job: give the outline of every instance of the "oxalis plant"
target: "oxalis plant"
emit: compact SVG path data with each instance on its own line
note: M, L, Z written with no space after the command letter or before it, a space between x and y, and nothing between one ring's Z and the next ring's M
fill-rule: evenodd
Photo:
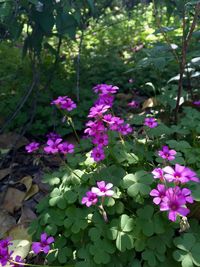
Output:
M63 162L59 171L45 175L44 182L49 183L52 189L50 194L45 197L37 206L38 218L30 225L30 232L33 236L32 254L38 254L45 255L44 263L51 266L96 267L104 266L119 267L158 267L181 266L185 267L200 266L200 227L198 222L195 218L199 210L198 205L200 188L198 175L200 167L199 127L200 119L199 111L194 107L186 107L183 111L184 115L178 125L165 125L154 112L144 115L135 115L128 123L122 118L115 115L113 110L114 96L118 91L118 87L101 83L93 88L97 96L94 106L90 109L84 135L80 140L69 112L77 107L73 100L66 96L60 96L51 102L63 113L63 121L73 128L77 141L76 145L69 143L56 133L48 133L46 145L33 142L26 146L27 153L34 153L40 157L45 153L50 154L60 154ZM13 266L35 266L12 252L11 244L13 240L9 238L0 241L0 262L2 266L9 264ZM128 104L129 108L139 108L140 103L132 102ZM172 138L176 135L176 140Z

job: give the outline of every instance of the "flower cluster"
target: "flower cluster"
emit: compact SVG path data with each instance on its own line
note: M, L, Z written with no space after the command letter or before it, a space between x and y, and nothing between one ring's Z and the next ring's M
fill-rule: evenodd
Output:
M67 142L63 140L60 136L55 133L51 133L47 136L48 138L47 143L45 147L44 146L44 151L48 154L53 154L60 153L66 155L74 152L74 145Z
M51 245L54 241L54 238L50 236L46 236L48 235L46 233L42 233L40 237L40 242L33 242L32 245L32 249L35 254L40 254L38 253L43 252L47 255L50 250L50 243Z
M81 203L86 205L88 207L92 206L90 205L95 205L98 201L98 197L102 197L102 198L107 196L109 197L113 195L114 193L114 191L110 189L113 187L113 184L111 183L106 184L105 181L99 181L101 182L97 182L97 187L92 187L90 191L86 192L86 196L83 197Z
M13 254L13 251L9 251L9 246L11 246L12 245L10 237L6 239L0 240L0 262L1 266L5 266L9 263L11 264L8 266L14 267L18 266L19 267L25 266L23 264L19 264L24 262L21 258L20 256L16 256L13 260L12 254ZM12 262L13 261L13 264Z
M157 189L153 189L150 193L150 195L154 197L153 201L156 205L160 205L160 210L163 211L168 211L168 216L169 220L174 221L176 221L177 215L185 216L191 211L186 207L186 203L193 203L193 199L191 195L191 191L190 190L186 188L182 188L182 189L178 186L168 188L164 185L162 184L158 184Z
M150 128L154 128L158 126L158 123L156 119L152 117L147 117L146 119L145 117L144 124L144 125L149 127Z
M74 152L74 145L62 140L61 136L56 133L52 132L47 135L47 142L45 147L44 148L44 152L48 154L53 154L60 153L65 155L70 154ZM39 149L39 146L40 144L36 142L31 142L33 143L28 144L25 148L28 153L31 153Z
M91 120L86 123L87 127L84 132L92 139L92 143L97 146L93 148L91 155L93 159L97 162L101 161L105 158L104 147L108 145L108 130L115 131L119 132L122 135L126 135L132 132L132 127L128 124L124 123L124 120L119 117L113 115L109 113L107 113L113 104L114 98L113 94L117 93L119 88L115 86L104 84L98 84L93 88L94 92L98 94L98 98L93 107L91 108L88 116Z
M76 104L74 103L72 99L71 99L67 96L59 96L59 97L51 102L52 105L56 105L59 108L67 111L71 111L76 108Z
M157 185L157 189L153 189L150 194L153 198L153 202L157 205L159 205L161 211L168 211L168 219L175 222L178 215L182 216L186 216L190 211L186 206L187 203L193 203L193 199L191 195L191 191L187 188L180 187L191 181L195 182L199 182L199 178L197 177L196 173L189 168L175 163L174 167L170 166L166 166L162 168L155 168L152 172L154 179L158 179L161 183ZM174 150L170 150L168 146L163 146L162 150L158 151L158 155L164 159L170 161L175 159L176 151ZM171 183L174 183L174 186L171 186Z

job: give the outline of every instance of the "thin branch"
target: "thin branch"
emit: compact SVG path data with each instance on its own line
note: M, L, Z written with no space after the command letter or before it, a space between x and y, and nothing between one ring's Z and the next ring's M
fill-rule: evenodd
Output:
M76 82L76 86L77 98L77 102L81 101L80 100L80 66L81 54L82 46L84 35L84 30L82 29L80 40L79 46L78 49L77 64L76 79L77 77Z
M195 29L200 11L200 3L195 6L195 12L192 23L190 27L190 29L187 35L185 36L186 23L185 18L185 11L184 9L183 16L183 27L182 46L181 60L180 67L180 76L178 86L178 91L176 105L175 110L175 114L174 119L175 117L175 123L179 122L178 121L178 115L180 103L180 99L182 94L183 84L183 76L185 68L186 63L187 51L188 46L192 36L193 32Z

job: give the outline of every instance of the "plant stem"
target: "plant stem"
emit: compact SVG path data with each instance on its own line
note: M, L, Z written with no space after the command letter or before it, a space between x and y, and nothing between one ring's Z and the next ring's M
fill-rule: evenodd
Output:
M75 129L73 121L71 117L68 117L67 119L69 123L72 128L76 138L77 141L80 145L80 139Z
M175 110L175 122L177 125L178 119L178 115L179 109L183 86L183 76L185 68L186 63L187 49L192 36L192 34L195 29L200 11L200 3L197 3L195 7L195 12L192 23L188 32L187 37L185 34L186 25L185 14L185 10L184 8L183 17L183 26L182 47L181 60L179 68L180 70L180 75L179 79L178 88L177 98Z

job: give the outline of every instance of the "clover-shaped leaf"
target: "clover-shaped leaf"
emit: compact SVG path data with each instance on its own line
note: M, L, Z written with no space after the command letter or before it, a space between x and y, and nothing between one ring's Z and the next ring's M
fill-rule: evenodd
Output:
M113 254L115 252L115 248L111 242L106 239L102 239L98 240L91 245L90 244L89 251L93 256L94 258L94 262L97 264L105 264L109 263L110 259L110 254Z
M127 215L125 214L123 214L119 219L119 220L116 219L111 222L111 226L107 232L108 234L109 239L114 240L116 240L116 246L119 250L123 252L128 249L130 249L134 247L134 236L132 231L133 231L135 223L134 220Z
M174 241L175 246L179 249L175 251L174 250L173 256L175 260L180 261L181 261L182 267L187 267L200 266L200 253L199 255L200 247L200 242L198 242L195 236L191 233L185 233L183 236L175 238Z
M87 211L83 209L78 208L74 206L70 206L66 211L67 218L64 221L64 227L67 228L71 228L72 233L78 233L81 229L85 229L86 228L88 224L87 219Z
M143 171L139 171L134 174L129 174L124 177L122 186L126 189L129 196L134 197L135 197L140 194L141 195L143 196L148 195L151 189L149 185L152 184L153 180L151 175Z

